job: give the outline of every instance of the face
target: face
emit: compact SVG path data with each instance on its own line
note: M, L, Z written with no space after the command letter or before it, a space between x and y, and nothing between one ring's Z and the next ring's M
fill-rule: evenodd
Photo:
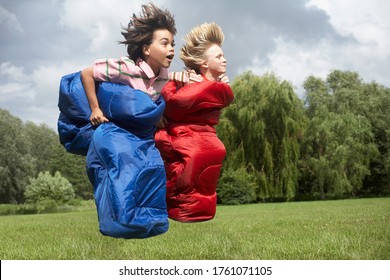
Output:
M174 54L174 37L172 33L165 29L163 29L154 31L153 40L150 45L145 45L143 50L144 52L145 62L148 63L156 75L159 73L161 67L168 68L173 60Z
M208 70L214 77L217 77L225 73L226 73L226 68L227 60L225 59L223 51L220 46L216 45L213 45L206 51L205 56L205 61L204 65Z

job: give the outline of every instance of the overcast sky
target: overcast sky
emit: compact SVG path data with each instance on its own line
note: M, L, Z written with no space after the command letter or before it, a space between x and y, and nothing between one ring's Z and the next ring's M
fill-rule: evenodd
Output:
M154 0L155 5L169 9L175 16L178 33L176 37L175 60L171 67L172 71L180 71L183 67L178 55L184 35L194 26L206 22L214 21L221 26L225 34L224 50L228 61L228 74L231 81L238 75L249 70L261 76L267 72L273 72L281 79L292 83L298 95L303 99L302 83L311 74L325 79L330 71L335 69L356 71L365 82L375 81L390 88L390 0L369 0L364 1L348 0L199 0ZM0 107L25 121L29 120L38 124L44 123L55 129L59 112L57 106L59 82L62 76L82 69L92 64L95 59L108 57L115 58L126 55L126 47L117 43L122 38L120 26L126 26L132 14L140 12L141 5L150 1L132 0L0 0Z

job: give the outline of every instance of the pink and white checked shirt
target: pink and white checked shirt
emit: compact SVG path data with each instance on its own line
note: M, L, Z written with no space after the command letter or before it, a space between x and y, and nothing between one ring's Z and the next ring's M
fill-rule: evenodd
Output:
M122 57L118 59L100 59L95 61L94 66L94 79L97 81L103 81L123 84L132 86L135 89L141 90L150 96L153 101L155 101L159 98L161 91L167 82L168 80L168 68L161 68L158 76L156 76L150 66L145 61L138 59L136 63L128 57Z

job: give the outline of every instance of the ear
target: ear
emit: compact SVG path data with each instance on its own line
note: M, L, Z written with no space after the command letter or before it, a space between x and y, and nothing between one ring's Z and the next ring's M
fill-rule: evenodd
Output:
M207 61L203 61L200 65L200 67L205 68L203 69L208 69L208 65Z
M146 45L143 45L142 49L144 56L149 56L150 54L150 49L149 45L145 44Z

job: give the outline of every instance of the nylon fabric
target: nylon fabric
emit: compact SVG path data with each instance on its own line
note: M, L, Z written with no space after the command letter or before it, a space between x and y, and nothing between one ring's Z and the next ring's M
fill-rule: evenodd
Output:
M159 152L155 146L154 138L155 124L161 118L166 104L161 96L155 103L145 93L127 86L105 82L98 85L97 96L103 112L110 122L102 124L96 128L91 126L89 119L91 111L80 78L80 73L75 73L63 77L60 86L59 108L61 113L58 122L58 128L60 141L69 152L86 155L86 165L88 177L93 185L99 223L99 230L104 235L119 238L145 238L162 234L168 230L169 224L166 206L166 176L163 162Z
M57 124L60 142L68 152L86 156L94 130L89 119L91 112L87 98L80 77L80 72L76 72L62 77L60 82L59 97L58 105L60 112L59 118Z
M216 190L223 161L227 152L223 144L217 137L215 126L219 121L220 111L232 103L234 96L229 85L217 82L206 81L188 85L179 89L174 82L168 82L162 93L166 101L165 115L170 123L166 128L158 130L155 136L156 145L163 157L167 176L167 204L169 218L182 222L199 222L213 219L216 213L216 205L217 199Z

